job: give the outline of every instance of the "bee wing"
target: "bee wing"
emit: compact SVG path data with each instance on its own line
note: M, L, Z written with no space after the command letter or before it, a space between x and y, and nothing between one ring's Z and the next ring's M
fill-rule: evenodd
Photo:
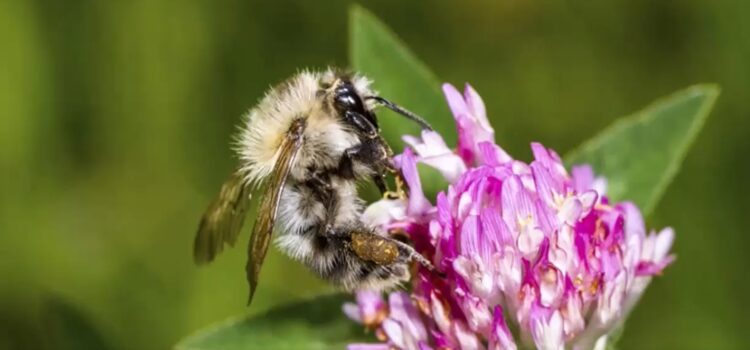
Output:
M250 288L248 304L250 304L256 289L261 266L266 255L277 214L279 201L288 176L292 166L302 145L305 124L303 119L297 119L289 129L280 147L278 158L272 173L269 178L258 212L258 217L255 222L248 250L248 259L246 267L247 277Z
M209 205L201 220L194 242L193 256L196 264L204 264L212 261L224 248L225 244L233 246L243 225L250 202L250 189L239 172L235 172L225 182L222 186L219 194Z

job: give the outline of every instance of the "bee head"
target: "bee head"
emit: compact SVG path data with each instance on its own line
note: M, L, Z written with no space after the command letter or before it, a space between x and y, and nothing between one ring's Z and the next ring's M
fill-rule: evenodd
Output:
M351 124L360 131L368 134L374 132L378 132L378 124L376 115L372 110L368 109L363 98L351 82L343 79L338 81L331 94L332 102L334 108L345 121Z
M432 130L432 128L423 118L380 96L369 88L370 82L365 76L345 72L328 70L321 78L319 96L324 94L331 108L336 111L343 121L351 126L360 133L374 138L379 132L378 119L373 109L377 106L383 106L417 123L425 130Z

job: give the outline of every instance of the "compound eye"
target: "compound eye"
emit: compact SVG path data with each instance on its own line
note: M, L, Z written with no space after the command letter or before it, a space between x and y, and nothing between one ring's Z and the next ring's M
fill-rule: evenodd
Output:
M354 96L351 94L346 93L336 94L335 101L336 105L342 109L351 109L356 106L357 103Z
M356 93L353 87L349 84L343 84L342 86L336 89L335 93L334 102L337 108L342 111L351 110L363 112L363 106L361 101L359 97Z

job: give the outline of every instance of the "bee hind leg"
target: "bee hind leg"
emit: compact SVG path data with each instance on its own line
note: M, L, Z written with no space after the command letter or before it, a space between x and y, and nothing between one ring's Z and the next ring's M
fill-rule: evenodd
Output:
M415 261L432 272L442 275L443 273L438 270L430 261L417 251L411 246L405 243L395 239L389 238L385 238L390 240L406 253L406 261Z
M375 252L367 251L363 254L359 254L355 248L356 242L352 242L352 236L358 235L349 230L336 230L332 236L327 237L328 242L332 243L328 248L335 256L330 263L314 265L313 269L323 278L348 291L367 289L382 291L392 290L409 281L410 271L408 262L403 259L397 259L387 262L377 262L372 259Z
M408 262L415 261L434 273L438 271L431 262L418 252L411 246L394 238L381 235L371 232L355 230L357 231L351 231L350 236L351 243L350 248L361 258L375 262L381 265L385 265L396 262Z

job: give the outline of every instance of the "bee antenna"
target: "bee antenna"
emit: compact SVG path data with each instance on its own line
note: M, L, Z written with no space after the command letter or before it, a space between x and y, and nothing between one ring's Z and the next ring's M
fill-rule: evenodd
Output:
M423 119L423 118L412 112L407 110L400 106L382 97L378 96L368 96L364 99L369 100L374 100L381 105L415 122L420 125L423 129L427 130L432 131L434 130L428 122Z

